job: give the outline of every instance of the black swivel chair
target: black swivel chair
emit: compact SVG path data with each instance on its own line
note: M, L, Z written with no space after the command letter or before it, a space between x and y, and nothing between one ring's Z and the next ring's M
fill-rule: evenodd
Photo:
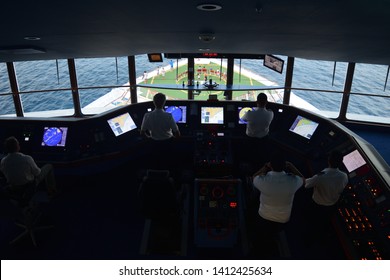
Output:
M35 232L47 229L53 228L53 225L41 226L36 225L40 220L42 214L40 206L43 203L49 202L49 198L46 192L39 190L34 182L32 182L22 186L6 186L6 194L9 200L17 209L15 218L16 220L15 224L19 227L23 228L25 230L21 233L10 242L12 245L26 236L30 236L32 242L35 247L38 246L35 235Z
M139 188L138 194L141 212L145 218L145 222L144 233L140 251L141 254L162 253L170 253L179 251L181 246L180 242L181 238L180 235L182 223L181 214L181 205L179 193L176 189L174 181L171 177L168 170L148 170L142 181Z

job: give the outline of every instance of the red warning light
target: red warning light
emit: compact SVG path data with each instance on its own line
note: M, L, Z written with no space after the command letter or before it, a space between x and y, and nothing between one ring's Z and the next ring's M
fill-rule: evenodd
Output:
M237 202L230 202L230 205L229 203L230 208L237 208Z
M203 53L203 57L218 57L218 53Z

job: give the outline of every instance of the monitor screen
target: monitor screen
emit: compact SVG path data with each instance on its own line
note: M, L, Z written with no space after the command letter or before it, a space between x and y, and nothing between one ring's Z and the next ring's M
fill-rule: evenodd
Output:
M311 139L319 124L318 123L311 120L298 115L291 126L289 130L294 133L295 133L307 139Z
M149 62L163 62L163 58L162 53L150 53L149 55L148 53L148 58Z
M129 131L136 129L137 127L132 118L128 112L108 120L107 121L111 129L115 135L116 136L118 136L123 134Z
M187 106L165 106L165 111L171 113L176 123L186 123L187 110Z
M224 122L224 108L222 107L201 107L201 124L223 124Z
M67 127L44 127L42 141L41 145L44 146L61 147L65 147L68 129Z
M283 71L284 61L281 59L272 55L265 55L263 65L279 73L282 73Z
M239 107L237 108L238 112L238 123L241 124L246 124L247 122L241 118L247 113L245 112L251 111L256 109L256 107Z
M354 150L343 157L343 162L348 172L351 172L366 164L366 162L358 151L359 150Z

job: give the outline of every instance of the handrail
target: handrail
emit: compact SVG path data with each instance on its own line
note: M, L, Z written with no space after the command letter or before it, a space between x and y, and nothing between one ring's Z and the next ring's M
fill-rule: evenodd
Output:
M281 89L283 90L288 89L292 91L309 91L331 93L338 93L343 94L343 91L339 90L332 90L309 88L305 88L293 87L289 88L281 86L243 86L241 89L239 84L228 89L237 91L254 90L260 90ZM180 90L189 88L194 89L194 86L190 87L187 86L183 88L182 86L176 84L170 88L169 85L161 85L141 84L137 84L136 87L151 88L158 88L165 89L167 88L172 89L176 89ZM19 94L28 94L50 92L65 91L67 90L72 91L71 87L67 88L62 88L39 90L19 91ZM115 88L129 88L131 85L107 85L105 86L98 86L78 87L78 90L98 89L102 89L106 88L110 89ZM355 95L377 97L390 98L390 96L386 95L376 94L364 92L350 92L351 95ZM12 92L4 92L0 94L0 96L12 95ZM203 90L208 90L210 89L198 87ZM217 88L214 90L221 90L221 88Z

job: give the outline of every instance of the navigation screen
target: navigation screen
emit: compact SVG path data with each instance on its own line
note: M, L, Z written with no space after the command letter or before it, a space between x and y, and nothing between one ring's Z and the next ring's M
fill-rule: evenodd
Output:
M343 162L348 172L351 172L366 164L365 160L363 158L360 153L356 150L353 151L343 157Z
M313 135L319 124L318 123L298 115L295 120L291 126L289 130L292 132L304 137L307 139L311 139Z
M240 124L244 124L248 123L246 121L242 119L243 117L246 113L246 112L255 110L256 107L239 107L237 108L238 110L238 123Z
M165 111L172 114L173 117L176 123L186 123L186 117L187 107L185 106L165 106Z
M115 135L116 136L118 136L137 128L136 124L134 122L129 113L125 113L123 114L108 120L107 121L111 129Z
M41 145L43 146L64 147L66 143L67 134L68 128L66 127L44 127L42 141Z
M223 107L201 107L201 124L223 124L224 122L224 112Z

